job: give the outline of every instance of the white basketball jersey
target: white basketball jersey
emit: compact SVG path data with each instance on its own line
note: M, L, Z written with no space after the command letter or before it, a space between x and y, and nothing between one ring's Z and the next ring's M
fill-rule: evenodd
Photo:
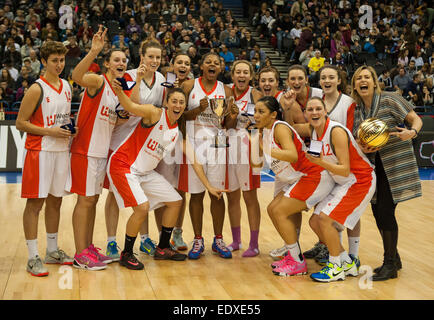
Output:
M254 105L252 90L253 92L253 87L249 86L248 89L239 96L235 96L234 85L231 86L233 91L236 105L238 106L239 112L237 120L237 124L236 129L242 129L246 128L249 122L249 118L253 117L255 104ZM247 114L250 115L251 116L247 116Z
M178 124L170 125L167 115L167 110L163 109L160 119L154 126L146 127L141 120L135 128L112 154L110 161L122 162L120 163L131 168L131 173L144 174L156 168L158 164L163 158L167 154L174 148L179 135Z
M208 93L205 89L202 83L202 77L200 77L195 79L193 87L189 95L187 108L190 110L200 106L200 100L207 96L209 99L220 98L226 98L225 92L224 85L221 81L216 81L215 85ZM192 122L194 126L194 132L196 138L199 131L202 136L215 136L218 130L218 119L211 109L209 105L204 111L197 116L196 120L191 121L187 121L187 126L188 134L191 134L191 126Z
M60 84L59 89L54 88L44 77L41 77L35 82L40 85L42 91L41 94L40 102L29 120L33 124L40 127L50 128L57 127L70 123L71 99L71 88L68 82L64 79L60 79ZM25 147L27 150L60 151L68 151L70 139L68 138L59 138L48 136L35 135L28 133L26 138Z
M328 114L329 118L332 120L340 123L346 127L347 125L347 119L348 109L354 104L355 106L355 103L353 99L349 96L341 93L337 101L332 109Z

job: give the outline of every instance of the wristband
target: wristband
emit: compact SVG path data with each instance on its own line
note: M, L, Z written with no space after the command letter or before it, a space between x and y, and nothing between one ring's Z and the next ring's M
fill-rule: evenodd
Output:
M418 132L415 128L411 128L411 131L412 129L415 133L415 135L412 139L416 138L418 136Z

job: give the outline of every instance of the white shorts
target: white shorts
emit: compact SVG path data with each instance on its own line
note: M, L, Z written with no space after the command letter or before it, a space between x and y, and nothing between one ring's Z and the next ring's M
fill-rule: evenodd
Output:
M287 186L284 190L284 196L290 198L294 198L305 202L308 209L312 208L318 203L324 199L331 191L334 187L335 182L326 170L322 170L320 174L319 173L303 175L302 177L298 178L296 182Z
M67 195L65 191L65 186L69 172L69 151L54 152L46 151L24 150L24 160L22 174L22 189L21 198L46 198L50 194L56 197L61 197Z
M163 206L165 202L172 202L182 200L181 196L178 193L162 175L161 175L153 170L145 174L125 173L117 171L113 172L108 172L108 177L119 208L134 207L149 201L150 210L153 210Z
M84 196L92 196L102 194L104 179L106 173L107 159L105 158L97 158L79 154L71 153L70 156L70 173L69 173L65 189L69 192Z
M178 181L179 169L180 165L175 163L171 164L166 163L163 158L163 160L159 162L158 166L155 169L155 171L163 176L174 188L178 188Z
M316 206L314 213L319 214L322 212L340 224L352 230L360 219L374 194L376 186L376 179L375 172L372 170L372 175L364 179L358 179L352 174L348 182L342 185L336 184L330 193Z
M243 191L248 191L256 189L260 187L260 181L261 177L259 172L253 169L250 165L246 164L228 164L228 188L231 192L240 189Z

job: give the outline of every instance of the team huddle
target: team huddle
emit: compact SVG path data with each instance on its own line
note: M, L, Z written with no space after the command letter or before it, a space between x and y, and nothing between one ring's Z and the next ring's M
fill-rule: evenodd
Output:
M68 82L59 77L65 64L66 49L60 42L46 41L41 48L41 59L46 71L30 88L23 99L16 123L18 129L27 133L22 182L22 197L27 199L23 222L29 254L27 271L34 276L45 276L49 274L44 264L66 264L89 270L102 270L115 260L128 269L140 270L144 267L132 250L140 232L140 250L159 260L199 259L206 248L202 232L205 191L209 194L214 235L211 250L224 259L232 258L232 251L241 250L241 193L246 205L250 230L250 242L242 257L254 257L260 253L258 244L261 215L257 191L260 187L260 172L265 165L275 174L274 198L266 208L269 216L285 245L270 252L272 258L271 271L280 276L307 274L306 259L313 258L325 267L309 276L315 281L328 282L358 275L359 260L360 219L376 191L376 173L365 153L372 151L354 138L354 114L357 102L340 91L342 81L339 69L330 65L322 68L319 75L321 89L309 87L305 68L296 64L288 68L287 90L279 90L279 73L274 67L265 67L259 71L259 89L249 86L254 74L251 63L244 60L234 61L231 70L233 84L228 86L217 80L221 71L220 56L212 52L204 55L200 63L201 77L189 80L190 57L179 53L172 60L168 71L177 75L174 85L162 86L168 80L158 71L163 47L155 40L146 40L141 47L141 62L137 69L126 71L127 59L123 50L112 50L104 59L105 72L101 76L87 71L103 48L106 31L101 27L93 38L90 51L73 69L72 78L84 91L75 125L71 125L71 88ZM76 253L72 258L57 246L57 238L62 197L74 193L78 195L72 217ZM93 232L98 199L104 188L108 189L105 207L107 246L105 254L93 244ZM308 223L319 239L312 249L302 252L299 243L302 211L314 208ZM37 240L38 216L45 201L46 207L47 250L44 261L39 257ZM182 228L186 206L186 193L191 194L188 207L195 236L188 254L180 253L188 248L182 237ZM133 208L126 226L124 250L118 250L116 235L120 208ZM363 68L355 72L352 84L362 96L371 72ZM222 233L226 208L222 194L226 194L233 241L227 246L223 240ZM211 100L224 98L228 109L222 123L210 107ZM158 244L149 238L148 213L153 210L160 234ZM213 144L224 127L226 145L222 148ZM321 142L318 154L309 152L308 141ZM342 233L347 228L348 250L342 245Z

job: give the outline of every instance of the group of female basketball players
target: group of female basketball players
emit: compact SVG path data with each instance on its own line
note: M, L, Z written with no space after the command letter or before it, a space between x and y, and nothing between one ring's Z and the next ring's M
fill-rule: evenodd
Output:
M362 145L353 136L356 110L358 106L354 100L340 91L344 78L336 67L328 65L319 71L321 89L309 87L306 69L296 64L289 68L286 90L279 91L279 73L274 67L266 67L259 71L259 89L253 88L250 83L254 76L253 66L246 60L234 61L231 72L233 83L228 86L217 80L221 70L219 55L212 52L204 55L200 63L201 77L190 80L190 57L182 53L174 57L168 70L176 75L175 84L167 86L166 77L159 72L162 48L157 40L148 40L141 45L141 62L137 69L126 71L127 59L122 50L113 50L105 58L103 75L89 74L88 69L103 48L106 32L102 26L93 37L91 50L73 70L72 79L85 89L74 127L64 127L69 123L71 95L70 85L59 77L64 65L65 50L60 43L46 42L41 50L45 73L29 90L23 100L16 126L27 133L25 161L23 171L22 196L27 199L23 222L29 253L27 269L34 276L48 275L37 250L37 219L42 206L46 202L47 249L45 263L70 264L78 268L93 270L105 269L108 263L115 261L130 269L139 270L144 267L132 251L140 231L140 250L161 260L199 259L205 248L202 232L205 190L211 198L210 210L215 234L211 249L222 258L232 258L232 251L241 250L241 191L246 205L250 230L250 242L242 257L253 257L259 254L259 234L261 215L257 192L260 185L260 169L265 166L271 169L275 176L274 198L266 209L285 246L269 252L276 261L271 264L273 274L284 276L307 274L306 258L314 258L325 266L318 272L310 275L313 280L324 282L343 280L348 276L357 276L359 265L360 217L373 197L376 187L376 177L374 167L365 154L377 151ZM72 259L56 245L62 196L76 192L77 200L73 214L73 225L76 253ZM104 187L109 190L105 205L105 217L108 237L106 254L92 244L97 201ZM309 224L320 240L312 249L302 253L299 243L302 211L312 209ZM370 84L377 76L369 69L359 69L353 77L353 90L361 96L372 92ZM186 203L185 193L190 193L189 210L195 236L187 256L179 252L188 248L181 235ZM119 253L116 238L119 209L129 207L134 210L127 223L123 250ZM210 106L210 100L224 98L228 106L224 120L221 124ZM226 246L222 235L225 213L224 192L228 200L228 209L233 241ZM158 244L148 237L148 213L153 209L160 235ZM226 129L229 146L220 148L213 145L220 126ZM310 140L321 145L319 152L310 152L305 142ZM342 230L348 230L348 252L342 245ZM419 132L418 122L414 119L412 128ZM407 140L412 136L400 137L398 131L396 139Z

